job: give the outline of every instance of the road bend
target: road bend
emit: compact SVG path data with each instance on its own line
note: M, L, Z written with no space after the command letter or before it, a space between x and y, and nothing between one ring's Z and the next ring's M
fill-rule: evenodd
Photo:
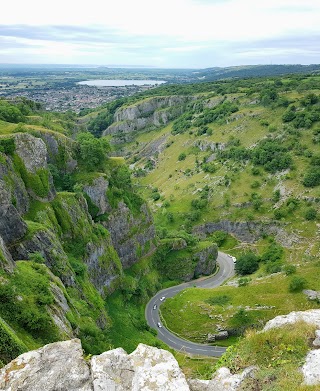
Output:
M225 281L234 275L234 263L232 257L219 251L217 261L219 268L218 272L211 276L195 280L165 289L158 292L148 303L145 310L145 314L148 325L158 331L158 338L172 348L179 352L197 355L220 357L225 352L226 348L222 347L195 343L180 338L173 334L162 325L159 314L159 307L163 301L159 300L163 297L168 298L174 297L179 292L189 287L212 288L218 287ZM162 327L157 326L161 323Z

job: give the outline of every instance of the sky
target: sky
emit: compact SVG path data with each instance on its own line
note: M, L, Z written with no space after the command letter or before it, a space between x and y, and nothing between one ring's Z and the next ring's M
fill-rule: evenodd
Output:
M320 0L162 0L157 2L148 0L17 0L10 0L1 5L0 22L0 63L35 64L68 64L146 66L164 68L201 68L256 64L320 64Z

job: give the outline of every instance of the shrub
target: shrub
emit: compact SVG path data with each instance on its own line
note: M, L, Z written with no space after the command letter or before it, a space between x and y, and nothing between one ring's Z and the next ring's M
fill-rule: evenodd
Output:
M298 276L294 276L291 280L289 284L289 291L292 292L299 292L303 290L306 286L307 285L307 281L302 277Z
M40 264L45 263L45 260L40 252L35 252L30 254L29 255L29 260Z
M310 208L306 210L305 215L305 219L310 221L312 220L316 220L317 216L317 210L314 208Z
M259 258L253 253L246 253L248 254L241 255L237 260L236 267L235 265L235 270L238 274L243 275L251 274L255 272L259 267Z
M294 274L296 271L296 267L293 265L285 265L283 268L284 273L288 276L289 275Z
M186 154L183 152L179 154L178 159L180 161L187 159L186 158Z
M160 193L156 192L151 194L153 195L151 196L154 201L156 201L160 199Z

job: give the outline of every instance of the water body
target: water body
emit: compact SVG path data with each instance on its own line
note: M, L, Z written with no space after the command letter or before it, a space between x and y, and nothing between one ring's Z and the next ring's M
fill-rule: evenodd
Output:
M77 84L83 85L94 86L128 86L135 85L139 86L146 85L154 85L166 83L166 81L156 80L119 80L121 79L115 80L108 80L99 79L95 80L89 80L78 82Z

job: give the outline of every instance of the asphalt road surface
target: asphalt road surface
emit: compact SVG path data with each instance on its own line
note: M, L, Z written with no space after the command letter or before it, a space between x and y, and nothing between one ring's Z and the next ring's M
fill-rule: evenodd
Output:
M217 357L221 356L227 348L215 346L195 343L179 338L166 329L162 324L159 314L159 307L163 301L159 300L163 297L168 298L174 297L179 292L189 287L213 288L218 286L234 275L234 263L232 258L226 254L219 251L217 261L219 265L219 271L215 275L195 280L159 291L149 302L146 307L145 314L148 325L158 331L158 338L169 346L178 351L191 354ZM161 327L158 326L159 323Z

